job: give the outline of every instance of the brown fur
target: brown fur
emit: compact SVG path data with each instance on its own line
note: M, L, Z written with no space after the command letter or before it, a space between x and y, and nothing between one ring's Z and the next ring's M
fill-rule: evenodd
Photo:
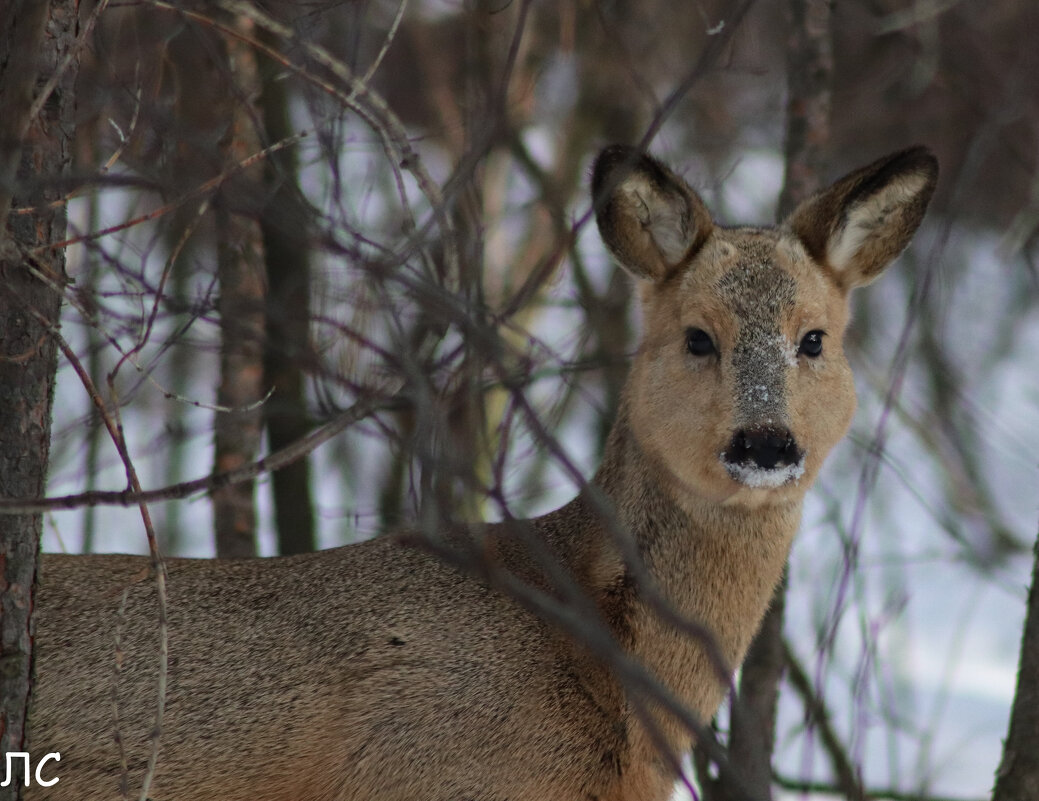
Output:
M674 777L638 720L623 687L597 658L483 582L446 566L404 539L387 536L363 544L295 557L251 561L169 560L169 682L160 756L150 797L156 801L195 799L294 801L652 801L669 797ZM613 148L600 157L595 182L601 230L610 249L641 282L645 334L594 484L611 503L622 528L633 537L652 582L678 613L712 630L721 657L733 669L742 659L783 568L799 520L801 501L829 450L845 432L855 406L851 374L839 346L847 320L847 290L871 279L905 246L922 217L936 174L933 158L920 149L879 161L805 204L779 229L715 228L695 192L665 167L629 149ZM45 555L37 609L37 681L31 718L32 753L61 752L56 786L30 789L26 798L77 801L117 798L121 774L115 732L127 754L131 793L139 787L150 744L158 663L155 589L143 557ZM584 495L529 525L596 602L621 645L703 720L712 716L725 692L701 643L661 620L618 552L594 502ZM776 487L749 486L733 478L721 458L736 429L766 423L788 430L804 454L804 473ZM509 527L480 528L486 549L516 573L544 586L543 572ZM670 715L654 715L674 753L688 749L692 737ZM683 344L689 327L707 331L718 348L716 356L693 356ZM826 330L824 354L811 360L793 351L807 330ZM913 191L888 191L881 203L868 201L899 180ZM825 262L828 253L853 254L836 266ZM116 671L115 636L124 654Z

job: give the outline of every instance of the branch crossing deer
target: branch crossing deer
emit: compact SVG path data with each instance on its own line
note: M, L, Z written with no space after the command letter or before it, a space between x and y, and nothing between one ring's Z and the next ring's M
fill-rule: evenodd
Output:
M704 722L715 713L728 688L713 663L739 667L778 582L799 524L803 499L834 444L845 434L856 406L852 375L842 349L850 291L875 279L906 246L920 223L937 181L937 160L922 146L901 151L857 170L810 198L777 227L721 227L692 187L662 163L629 147L613 146L597 157L592 182L598 228L609 251L636 280L645 330L601 464L591 483L607 510L587 491L553 513L526 522L528 536L514 536L515 525L492 524L469 531L493 561L534 585L548 586L533 545L545 547L595 607L621 649ZM671 713L635 698L601 654L568 636L482 578L444 563L408 537L389 534L368 542L301 556L250 560L168 560L169 675L159 757L148 797L159 801L665 801L676 779L671 758L690 749L693 735ZM26 798L69 801L118 798L124 776L136 798L151 748L158 664L157 602L147 557L46 555L42 559L36 619L36 676L29 731L34 752L60 752L56 785L29 788ZM689 636L650 603L646 578L676 614L709 630L711 641ZM620 528L641 559L642 584L610 528Z

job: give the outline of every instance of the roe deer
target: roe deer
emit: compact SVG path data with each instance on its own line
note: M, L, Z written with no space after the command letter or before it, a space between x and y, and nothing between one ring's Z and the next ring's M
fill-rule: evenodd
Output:
M827 454L848 428L856 404L851 371L842 350L850 290L873 280L906 246L924 215L937 178L937 160L922 146L896 153L852 173L804 202L778 227L720 228L694 190L663 164L628 147L610 147L595 162L593 185L599 230L610 252L638 281L645 332L591 492L527 524L526 540L505 524L471 528L482 549L518 576L545 584L535 547L548 548L594 603L621 646L690 711L707 721L727 691L712 660L739 666L783 571L805 496ZM446 565L406 536L384 536L369 542L301 556L265 560L168 560L169 676L159 758L149 796L156 801L590 801L663 801L672 791L675 776L659 745L678 755L691 746L692 735L669 714L655 714L656 736L610 664L481 579ZM151 744L158 658L156 596L146 557L45 555L42 560L35 641L37 676L30 722L33 753L60 752L50 769L60 783L27 791L27 798L78 801L118 798L122 773L116 732L125 751L130 786L139 788ZM654 591L679 615L713 632L714 648L682 632L651 603L609 525L630 536ZM116 673L116 634L123 653Z

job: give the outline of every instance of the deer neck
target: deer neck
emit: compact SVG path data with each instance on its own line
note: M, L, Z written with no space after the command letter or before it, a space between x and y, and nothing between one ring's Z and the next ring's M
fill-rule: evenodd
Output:
M628 611L625 628L632 654L704 721L713 715L727 690L713 664L725 665L730 672L740 664L780 579L800 520L801 500L779 506L766 505L751 509L726 506L684 493L669 476L664 465L641 447L629 423L627 404L623 402L594 482L610 501L622 531L633 537L647 574L662 599L683 618L710 631L715 641L707 646L663 619L645 591L639 589ZM591 529L602 530L602 521Z

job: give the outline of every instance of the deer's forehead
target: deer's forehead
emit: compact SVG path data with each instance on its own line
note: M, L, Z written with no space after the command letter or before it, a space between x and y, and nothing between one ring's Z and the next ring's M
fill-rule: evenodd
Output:
M724 309L741 321L774 321L790 313L800 297L809 259L803 248L797 241L768 230L755 229L748 233L728 231L708 243L694 261L684 278L684 296L694 302L706 302Z
M739 260L736 265L721 275L715 283L714 289L719 299L734 312L738 318L745 321L760 320L775 320L786 314L794 305L797 293L797 282L790 273L770 260L753 258Z

